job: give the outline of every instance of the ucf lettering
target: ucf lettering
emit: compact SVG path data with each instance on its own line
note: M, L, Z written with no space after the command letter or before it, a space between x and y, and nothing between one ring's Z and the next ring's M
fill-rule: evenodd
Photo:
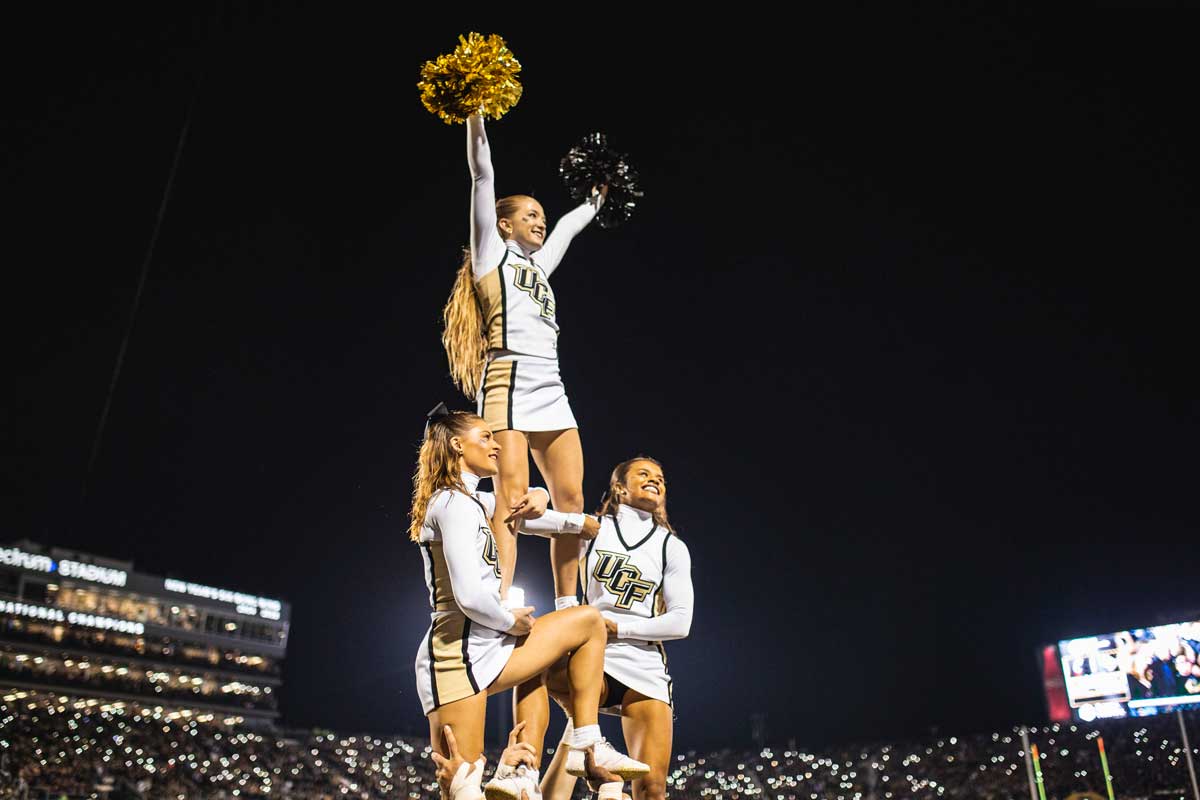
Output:
M514 264L516 287L525 292L540 306L540 315L546 319L553 319L555 315L555 300L548 284L543 278L539 270L530 265Z
M498 553L494 537L490 528L485 528L481 526L480 531L485 534L485 542L482 557L485 562L493 567L494 573L497 578L501 577L501 571L498 562Z
M598 557L592 576L617 598L614 603L620 609L630 609L634 603L643 601L654 588L654 583L641 579L641 571L634 565L628 563L628 554L597 550Z

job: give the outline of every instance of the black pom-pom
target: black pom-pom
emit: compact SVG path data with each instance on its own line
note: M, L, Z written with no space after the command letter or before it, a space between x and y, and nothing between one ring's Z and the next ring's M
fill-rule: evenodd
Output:
M608 147L604 134L598 132L587 135L564 156L560 163L560 173L571 197L577 202L585 202L592 197L593 188L603 184L608 186L607 196L596 216L596 221L602 228L609 229L617 227L629 219L643 194L638 185L638 172L628 163L626 155L617 152Z

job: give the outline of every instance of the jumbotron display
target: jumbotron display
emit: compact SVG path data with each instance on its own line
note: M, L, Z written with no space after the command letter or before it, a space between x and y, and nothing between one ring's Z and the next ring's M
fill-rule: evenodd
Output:
M1062 680L1061 688L1046 680L1051 717L1057 717L1056 708L1062 708L1055 696L1064 694L1071 717L1086 722L1101 719L1147 716L1184 710L1200 710L1200 620L1119 631L1115 633L1059 641L1056 649Z

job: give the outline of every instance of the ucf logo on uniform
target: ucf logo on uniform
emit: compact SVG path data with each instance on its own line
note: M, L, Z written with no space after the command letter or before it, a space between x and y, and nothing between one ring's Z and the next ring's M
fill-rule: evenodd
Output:
M654 583L641 579L641 571L635 566L627 563L628 554L597 550L598 559L592 573L593 577L606 587L609 592L616 596L615 606L622 609L630 609L634 603L643 601L654 587Z
M498 562L498 553L494 537L490 528L485 528L481 526L480 531L486 535L482 557L485 562L493 567L494 573L497 578L501 578L501 571Z
M555 312L555 301L548 285L541 275L540 271L530 265L514 264L516 287L529 294L534 301L541 307L540 315L547 319L553 319Z

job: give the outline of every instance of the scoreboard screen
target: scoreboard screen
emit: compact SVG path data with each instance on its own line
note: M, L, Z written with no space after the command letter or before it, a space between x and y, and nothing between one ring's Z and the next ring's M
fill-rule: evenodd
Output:
M1071 717L1086 722L1098 719L1137 717L1200 708L1200 621L1175 623L1060 641L1055 648L1062 682L1051 695L1051 681L1046 681L1049 705L1053 713L1064 693Z

